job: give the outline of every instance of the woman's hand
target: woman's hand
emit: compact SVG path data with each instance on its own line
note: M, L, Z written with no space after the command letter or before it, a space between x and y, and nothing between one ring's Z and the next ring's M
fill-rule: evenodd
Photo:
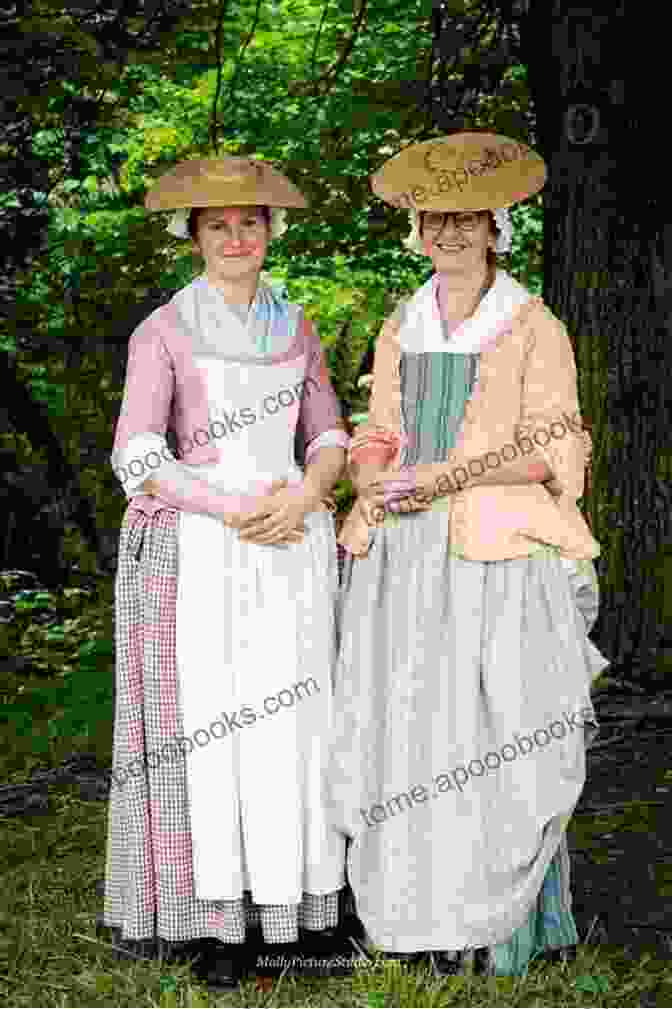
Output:
M405 467L400 470L379 472L375 475L369 474L367 484L362 487L357 501L361 501L360 509L369 524L378 524L383 520L385 513L400 514L428 510L435 495L431 485L424 486L418 473L413 467Z
M350 480L354 489L357 494L361 494L370 484L374 482L380 477L385 475L385 471L381 469L379 464L371 463L350 463L346 475Z
M303 522L305 515L319 508L320 498L313 488L303 483L297 486L284 487L269 495L268 500L254 513L244 518L238 525L240 541L266 545L278 545L302 541L305 529Z
M359 491L356 500L356 506L369 526L374 526L379 524L384 520L385 512L384 493L381 488L372 485L363 488Z

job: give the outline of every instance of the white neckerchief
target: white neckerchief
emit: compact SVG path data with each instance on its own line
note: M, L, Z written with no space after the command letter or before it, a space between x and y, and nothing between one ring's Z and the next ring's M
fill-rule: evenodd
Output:
M529 291L503 270L497 270L493 284L476 309L473 315L462 323L450 337L446 339L437 301L439 277L436 273L420 288L404 306L398 338L402 349L409 352L477 353L493 341L522 305L532 297Z
M276 354L285 352L289 347L294 335L295 325L284 326L282 332L274 325L275 309L279 292L260 279L256 293L245 319L241 317L245 310L242 306L230 306L222 293L202 275L194 280L173 297L181 317L196 335L203 349L228 356L254 356L265 353ZM296 314L290 309L290 318Z

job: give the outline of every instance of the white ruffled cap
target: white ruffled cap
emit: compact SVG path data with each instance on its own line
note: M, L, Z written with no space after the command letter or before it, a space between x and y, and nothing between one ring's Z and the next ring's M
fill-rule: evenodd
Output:
M494 211L494 219L499 232L495 249L496 253L500 254L504 254L509 252L511 248L513 228L508 209L501 208Z
M511 250L512 224L507 208L501 208L493 212L494 219L499 232L495 249L496 253L501 254L507 253ZM412 209L409 213L412 229L410 233L403 242L404 246L411 251L420 254L424 254L423 244L419 232L419 212Z
M424 254L424 250L421 238L419 232L419 213L414 210L409 210L409 216L411 227L411 231L407 237L403 240L403 245L410 251L419 254Z
M176 238L189 238L188 223L188 218L192 208L183 208L175 211L172 216L167 226L167 231ZM270 208L271 228L271 239L275 239L280 237L287 231L286 212L285 208Z

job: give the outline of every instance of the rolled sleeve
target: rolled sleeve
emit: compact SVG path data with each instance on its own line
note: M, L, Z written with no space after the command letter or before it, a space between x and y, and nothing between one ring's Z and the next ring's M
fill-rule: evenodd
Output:
M540 310L530 321L530 336L523 378L521 420L516 427L516 436L529 438L545 460L553 475L545 485L554 496L566 496L575 500L583 496L585 471L590 444L590 438L583 428L579 407L576 366L570 341L565 326L542 304Z
M400 348L396 338L401 318L399 307L383 326L376 342L374 357L373 376L367 422L357 427L352 438L348 460L348 464L378 464L383 470L399 456L400 447L407 442L401 431L401 415Z
M149 470L141 477L139 464L135 466L137 477L128 471L128 465L139 456L142 461L146 452L157 450L160 454L163 449L175 384L173 363L162 339L158 323L151 316L135 330L130 339L124 391L121 409L115 432L111 463L127 494L136 478L138 486L149 474ZM127 451L132 439L135 443L131 454ZM126 467L126 480L123 472L120 467Z
M112 461L115 474L122 484L127 497L131 498L137 493L146 493L138 490L147 478L159 476L164 464L176 461L167 444L165 437L152 432L145 432L131 437L126 444L117 451Z
M326 447L341 447L347 452L351 440L344 429L334 428L322 433L312 440L307 447L305 456L307 464L311 462L319 450Z
M324 354L319 341L319 337L313 324L304 317L303 321L307 364L298 422L298 431L304 447L307 462L321 446L338 444L347 449L349 442L340 406L329 377Z

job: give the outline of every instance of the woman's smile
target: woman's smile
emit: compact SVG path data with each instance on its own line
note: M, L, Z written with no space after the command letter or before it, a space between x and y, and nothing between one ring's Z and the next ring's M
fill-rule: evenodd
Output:
M241 250L234 252L221 251L219 254L219 259L240 259L249 258L254 255L254 250L248 250Z

